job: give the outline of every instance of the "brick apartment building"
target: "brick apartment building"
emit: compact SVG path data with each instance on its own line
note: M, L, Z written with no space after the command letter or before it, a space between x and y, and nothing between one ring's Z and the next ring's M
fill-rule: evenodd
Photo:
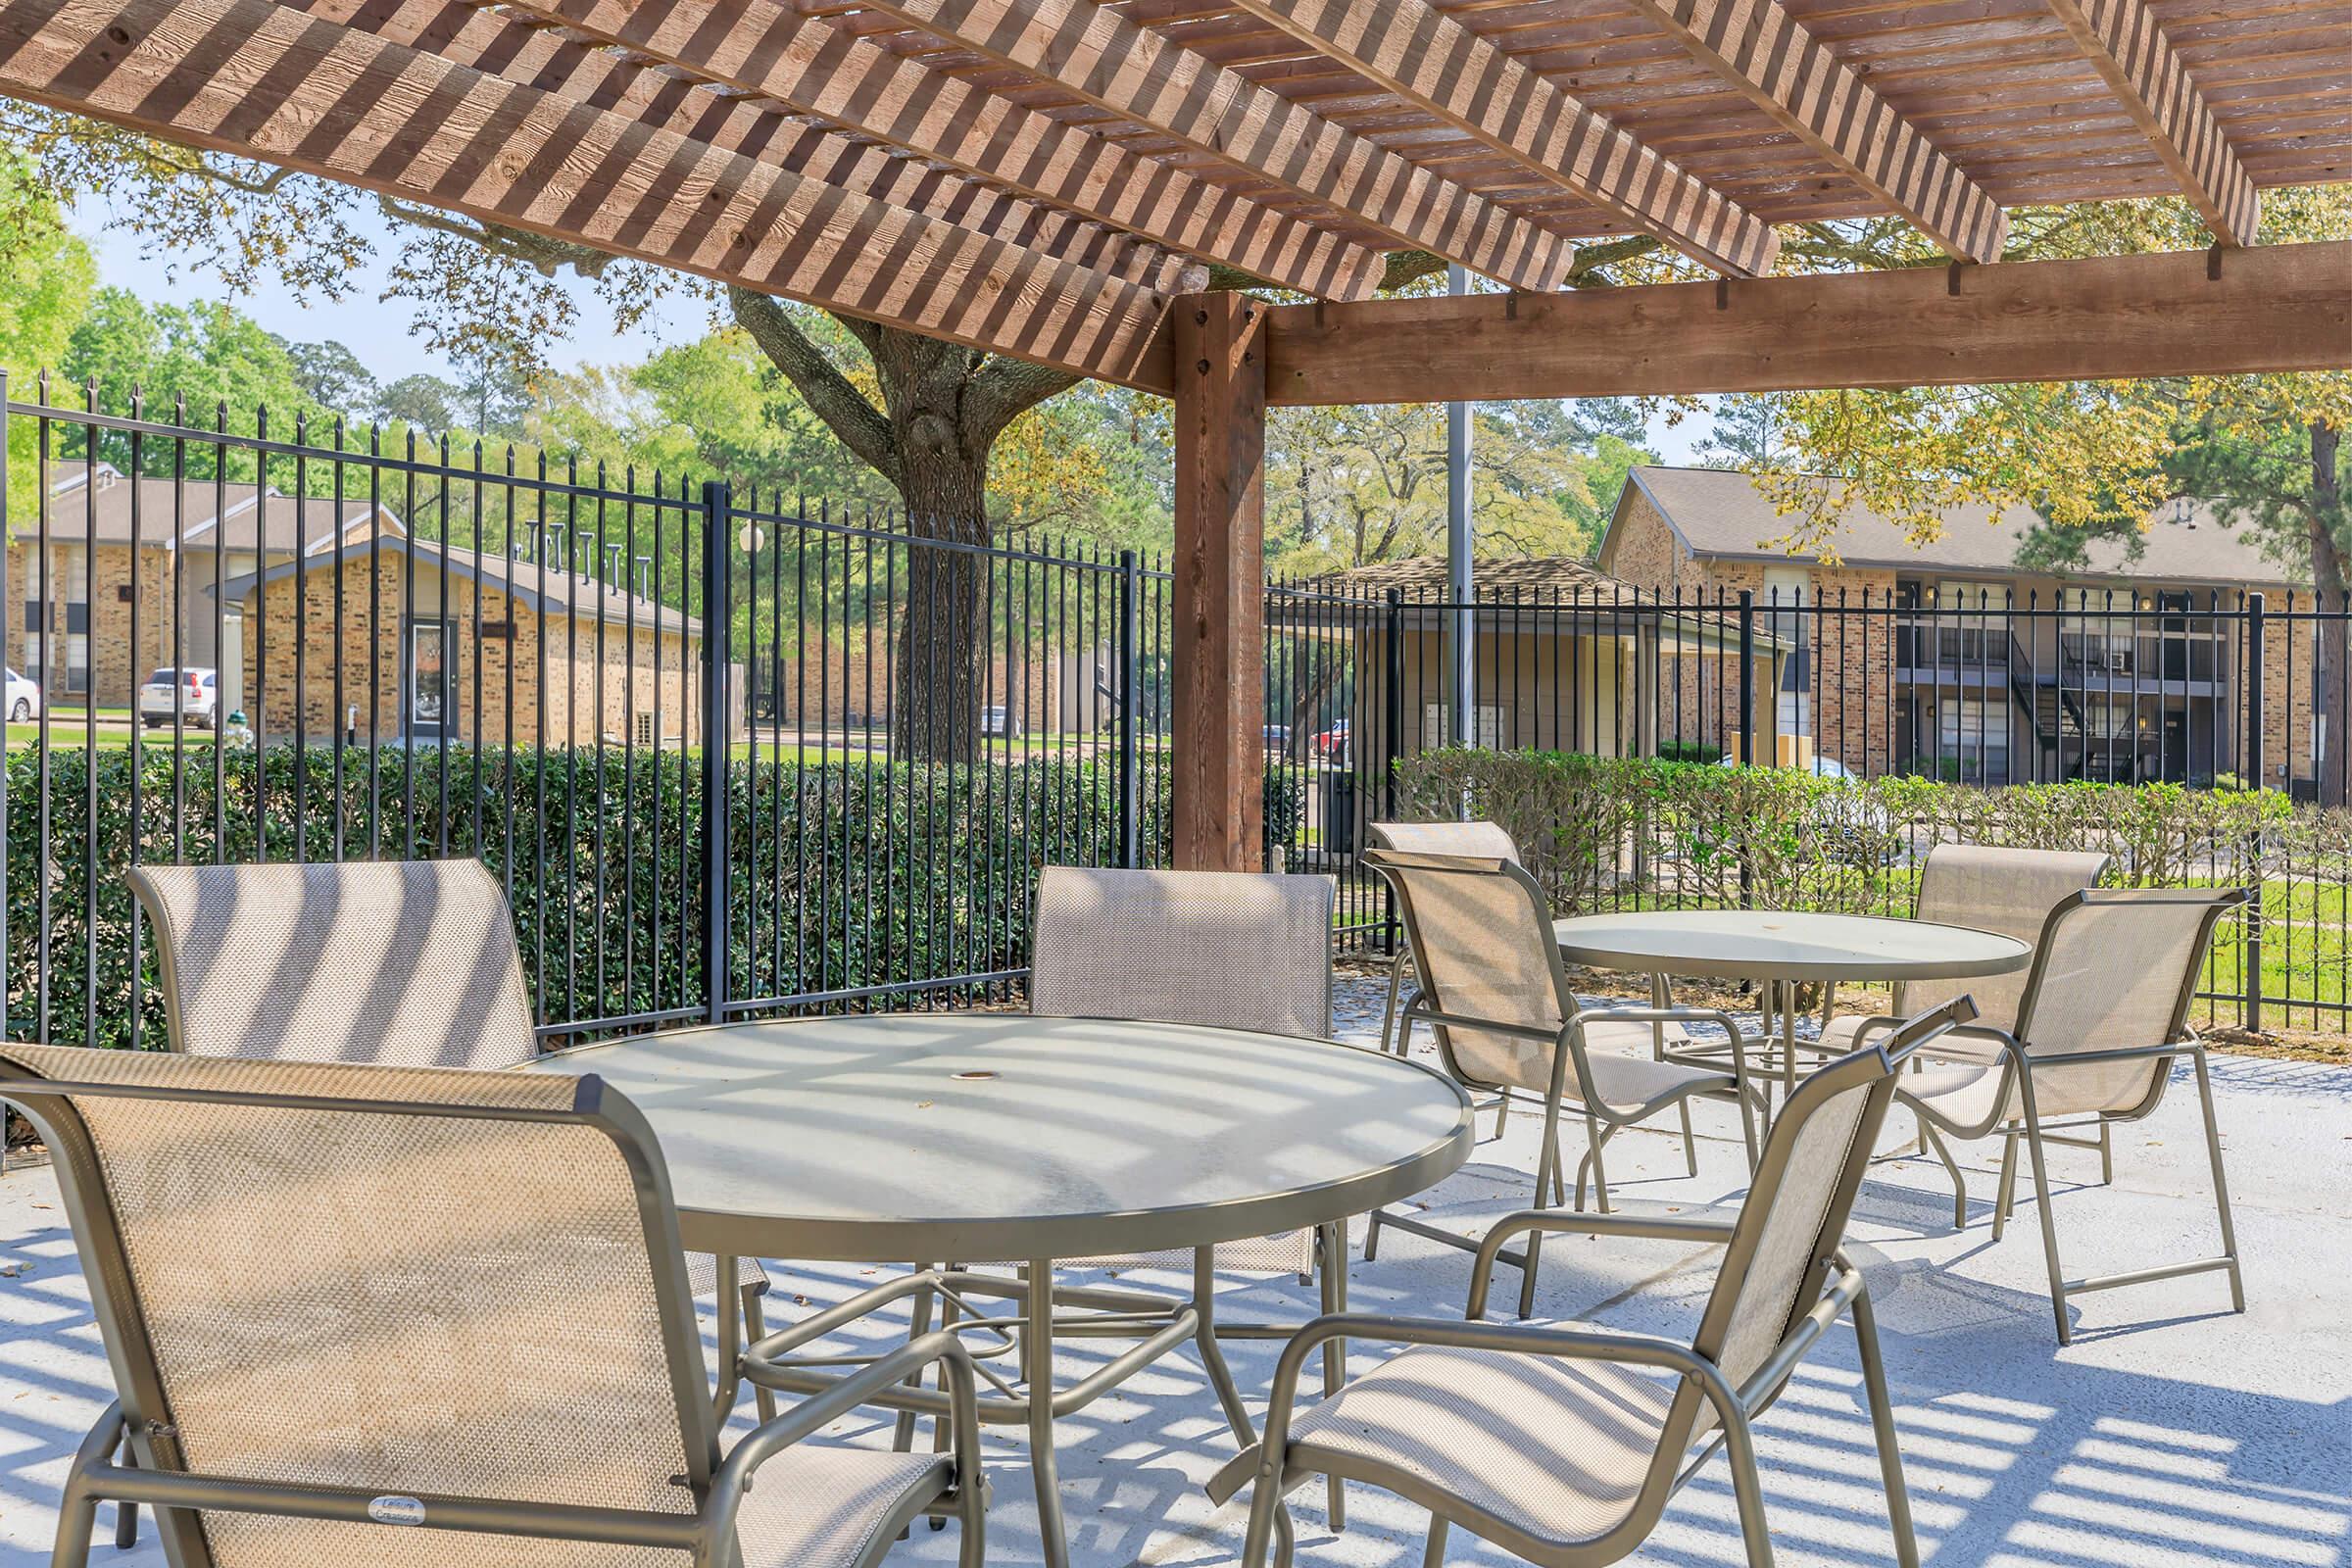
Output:
M331 549L337 539L379 529L390 537L404 533L399 517L363 500L298 499L247 482L187 479L176 487L171 477L132 477L104 463L53 472L44 507L16 509L7 555L7 662L36 681L51 707L126 708L148 674L176 661L188 667L222 667L224 709L241 706L233 682L242 632L239 606L229 602L217 617L214 583L291 562L299 549L317 555ZM132 636L134 587L138 625Z
M1599 566L1613 576L1671 597L1731 600L1753 593L1759 619L1797 650L1782 666L1773 718L1781 731L1812 736L1820 754L1870 775L1914 768L1987 784L2059 777L2205 779L2237 771L2243 761L2244 649L2236 613L2258 592L2265 606L2264 774L2270 786L2307 788L2327 740L2313 721L2311 631L2279 613L2312 610L2312 596L2244 530L2226 526L2207 506L2181 500L2159 509L2135 555L2116 540L2094 543L2082 569L2057 573L2018 564L2035 516L1955 504L1939 540L1916 546L1890 520L1854 507L1837 520L1831 561L1775 547L1792 524L1746 474L1646 466L1630 473L1599 550ZM1693 660L1680 673L1700 710L1713 673Z

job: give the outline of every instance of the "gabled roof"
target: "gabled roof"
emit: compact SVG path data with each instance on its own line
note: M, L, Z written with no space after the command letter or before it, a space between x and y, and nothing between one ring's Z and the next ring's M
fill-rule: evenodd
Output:
M1507 616L1515 605L1544 608L1525 629L1544 635L1572 626L1589 635L1631 635L1638 627L1652 626L1709 643L1735 636L1734 615L1704 604L1681 603L1609 575L1577 556L1480 559L1472 563L1474 592L1495 613ZM1355 602L1380 600L1393 588L1404 596L1404 609L1417 626L1440 614L1449 587L1447 564L1443 556L1423 556L1371 564L1310 578L1289 586L1307 599L1336 597ZM1306 607L1295 615L1277 595L1268 619L1312 621L1320 612ZM1751 631L1757 646L1770 649L1781 645L1759 625Z
M1554 556L1484 560L1473 562L1473 584L1482 595L1509 597L1513 593L1592 597L1623 596L1629 603L1645 596L1642 590L1604 573L1579 557ZM1318 576L1301 585L1311 590L1379 596L1393 587L1414 598L1445 594L1449 584L1447 563L1443 556L1423 556L1370 564Z
M526 561L513 561L486 550L478 559L468 546L452 546L445 553L438 541L409 539L406 535L384 535L379 544L384 554L416 555L422 564L468 581L479 581L547 616L568 615L583 619L601 618L609 624L699 636L700 620L649 599L599 584L593 577ZM262 572L231 579L223 590L232 601L250 597L260 585L281 579L302 568L312 572L332 568L333 554L322 559L316 553L302 561L287 559ZM343 562L365 564L377 541L364 534L347 542L338 554Z
M146 476L133 478L103 462L92 468L77 464L52 472L46 518L47 537L57 545L129 545L135 537L140 548L251 551L290 555L299 548L315 553L329 548L337 535L378 516L389 534L406 531L397 515L361 498L291 497L271 488L263 493L252 481L223 481ZM13 517L12 536L23 541L42 537L42 519L36 514Z
M2174 581L2229 586L2285 587L2293 580L2288 570L2265 554L2253 529L2232 525L2212 504L2184 499L2164 504L2151 517L2135 559L2125 540L2092 540L2082 567L2048 574L2071 580ZM1628 474L1627 491L1645 495L1696 559L1811 563L1818 555L1789 553L1774 546L1800 519L1781 514L1752 475L1733 470L1639 466ZM1997 512L1980 505L1956 503L1944 511L1942 537L1917 546L1890 519L1858 505L1841 510L1833 536L1838 563L1845 565L2005 574L2020 571L2017 553L2041 520L2024 508ZM1611 559L1624 496L1601 546L1601 559Z

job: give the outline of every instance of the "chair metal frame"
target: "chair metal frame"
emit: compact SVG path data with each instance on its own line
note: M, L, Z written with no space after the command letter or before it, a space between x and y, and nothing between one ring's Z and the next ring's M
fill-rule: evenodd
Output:
M1622 1559L1648 1540L1670 1499L1721 1450L1728 1455L1746 1558L1754 1568L1773 1562L1752 1427L1785 1390L1796 1367L1840 1316L1851 1314L1898 1563L1917 1568L1919 1557L1876 1321L1862 1270L1829 1232L1842 1228L1894 1094L1900 1066L1919 1047L1974 1016L1965 996L1909 1021L1882 1045L1865 1047L1810 1075L1773 1126L1740 1217L1727 1220L1521 1211L1496 1224L1479 1249L1463 1322L1343 1314L1318 1319L1287 1346L1274 1376L1261 1443L1221 1469L1208 1488L1219 1504L1252 1483L1251 1511L1242 1568L1262 1568L1279 1498L1318 1472L1375 1484L1432 1511L1426 1564L1442 1563L1446 1531L1454 1523L1542 1568L1593 1568ZM1625 1519L1592 1540L1566 1544L1543 1539L1420 1474L1290 1437L1298 1379L1308 1353L1335 1337L1656 1367L1679 1375L1679 1384L1643 1483ZM1691 1341L1594 1329L1484 1323L1493 1270L1513 1236L1547 1232L1648 1238L1725 1247L1716 1287ZM1745 1280L1767 1228L1749 1220L1753 1205L1774 1203L1811 1105L1866 1084L1868 1097L1824 1216L1824 1245L1791 1298L1791 1317L1776 1348L1736 1387L1716 1360L1740 1294L1724 1283ZM1718 1428L1694 1456L1688 1455L1703 1405Z
M1539 883L1517 862L1497 858L1408 854L1376 850L1366 852L1361 862L1391 883L1412 952L1424 946L1414 902L1395 872L1416 869L1446 874L1500 876L1514 883L1529 901L1530 918L1542 926L1548 977L1564 1023L1556 1029L1452 1012L1430 1001L1426 986L1402 1009L1402 1032L1407 1038L1414 1023L1430 1024L1447 1073L1471 1089L1501 1094L1506 1111L1512 1086L1485 1080L1468 1071L1455 1054L1447 1029L1454 1026L1551 1046L1550 1079L1544 1099L1544 1125L1537 1171L1538 1204L1568 1201L1559 1130L1571 1066L1581 1087L1594 1084L1584 1034L1592 1022L1709 1022L1724 1028L1729 1042L1729 1086L1696 1084L1631 1116L1618 1113L1596 1098L1579 1098L1589 1140L1575 1185L1575 1207L1582 1211L1588 1170L1600 1213L1611 1213L1602 1153L1609 1139L1674 1103L1686 1114L1691 1098L1722 1099L1733 1103L1740 1117L1747 1162L1752 1172L1758 1153L1744 1035L1732 1015L1719 1010L1685 1006L1582 1007L1550 933L1546 901ZM1479 1244L1448 1230L1384 1209L1371 1215L1364 1255L1375 1259L1380 1229L1385 1225L1469 1251ZM1501 1254L1522 1271L1521 1315L1532 1311L1542 1242L1537 1235L1522 1252ZM1723 1072L1721 1057L1687 1057L1659 1047L1658 1059Z
M856 1376L761 1424L721 1458L718 1422L708 1396L701 1339L671 1190L653 1132L634 1105L590 1074L581 1078L569 1108L564 1110L49 1079L0 1053L0 1095L28 1117L48 1144L120 1395L84 1437L65 1482L52 1568L75 1568L87 1562L99 1501L151 1504L173 1568L212 1568L214 1557L197 1512L210 1510L672 1549L688 1553L694 1568L735 1568L739 1558L732 1527L760 1465L904 1380L935 1370L947 1386L953 1414L954 1479L935 1490L909 1492L854 1566L873 1568L911 1518L930 1511L959 1517L961 1568L983 1568L985 1495L970 1357L953 1335L931 1334L900 1348ZM189 1472L181 1453L160 1367L93 1138L72 1100L94 1098L584 1126L607 1137L630 1173L653 1265L653 1285L687 1471L674 1479L695 1500L692 1512L670 1513L463 1495L402 1494ZM397 1521L382 1517L388 1503L414 1515ZM112 1462L126 1444L136 1465Z
M2245 888L2187 890L2081 890L2058 903L2046 918L2018 1012L2018 1033L1977 1025L1954 1031L1959 1038L1981 1040L1999 1050L1998 1078L1990 1119L1975 1124L1956 1122L1906 1091L1897 1094L1955 1185L1955 1229L1967 1226L1966 1180L1946 1139L1973 1141L2000 1133L2005 1144L1992 1225L1992 1240L2001 1240L2014 1200L2018 1143L2025 1141L2032 1165L2057 1338L2061 1347L2073 1341L2066 1305L2071 1296L2219 1271L2228 1274L2233 1311L2244 1312L2245 1298L2204 1041L2187 1021L2215 928L2224 914L2250 902ZM2185 1055L2193 1063L2224 1250L2215 1256L2106 1275L2066 1279L2059 1254L2045 1151L2050 1144L2096 1150L2101 1153L2103 1181L2113 1179L2109 1128L2151 1116L2165 1097L2172 1062ZM2092 1052L2034 1054L2032 1023L2045 979L2051 944L2062 923L2083 907L2127 903L2147 906L2202 906L2206 912L2179 987L2164 1043ZM2124 1109L2092 1112L2084 1119L2043 1123L2034 1084L2034 1068L2053 1069L2137 1061L2156 1066L2144 1100ZM2005 1116L2013 1092L2020 1102L2020 1116ZM2089 1130L2092 1137L2069 1137Z

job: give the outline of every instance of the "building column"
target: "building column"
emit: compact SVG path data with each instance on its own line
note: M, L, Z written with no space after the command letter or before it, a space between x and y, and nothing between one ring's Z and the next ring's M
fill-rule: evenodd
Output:
M1244 296L1222 291L1180 298L1170 314L1175 375L1175 497L1171 654L1173 659L1172 856L1178 869L1250 870L1262 866L1265 360L1263 306Z

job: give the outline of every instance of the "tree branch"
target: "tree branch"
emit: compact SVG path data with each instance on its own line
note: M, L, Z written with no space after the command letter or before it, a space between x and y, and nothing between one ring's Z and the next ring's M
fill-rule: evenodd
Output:
M1077 383L1079 376L1001 356L992 356L971 375L963 407L968 438L974 446L983 448L1021 414Z
M895 487L905 490L905 470L889 420L798 327L778 300L744 288L731 285L726 292L733 318L748 331L765 356L785 374L812 411L846 446Z

